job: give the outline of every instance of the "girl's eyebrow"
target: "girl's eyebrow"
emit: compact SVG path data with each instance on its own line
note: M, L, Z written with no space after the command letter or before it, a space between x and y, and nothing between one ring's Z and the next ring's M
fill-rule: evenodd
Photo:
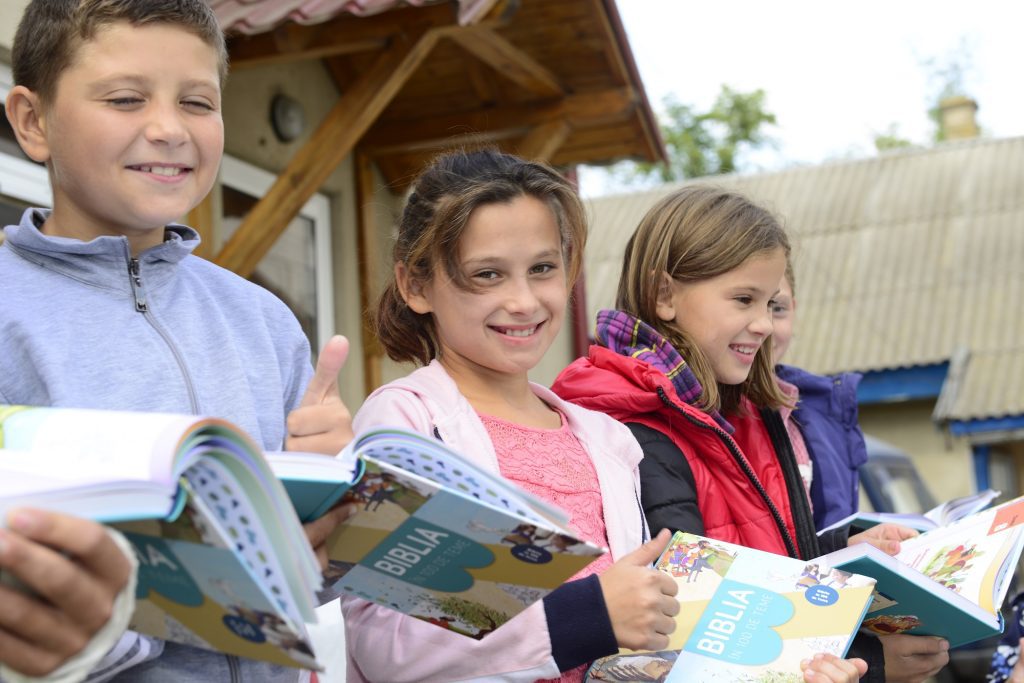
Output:
M467 258L462 262L464 266L474 265L476 266L494 264L499 264L505 262L508 258L498 255L487 255L473 258ZM561 254L560 249L547 249L532 256L532 260L542 260L555 258L559 258Z

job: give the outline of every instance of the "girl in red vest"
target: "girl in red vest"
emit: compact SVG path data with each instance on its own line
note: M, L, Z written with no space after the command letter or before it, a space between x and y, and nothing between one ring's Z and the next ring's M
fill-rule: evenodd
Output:
M579 359L561 373L552 389L565 399L606 413L625 423L640 443L645 456L640 465L642 505L652 530L680 530L792 557L810 559L857 541L868 541L893 554L898 551L899 541L915 532L888 524L848 539L846 529L819 538L816 534L806 491L779 409L790 403L776 381L771 353L772 311L791 249L784 230L772 214L740 194L705 185L688 185L661 200L646 215L627 244L615 310L603 310L597 316L596 341L586 358ZM869 659L869 680L920 680L935 666L920 666L920 657L945 659L946 641L902 636L897 640L886 639L884 666L878 641L857 645L857 655Z

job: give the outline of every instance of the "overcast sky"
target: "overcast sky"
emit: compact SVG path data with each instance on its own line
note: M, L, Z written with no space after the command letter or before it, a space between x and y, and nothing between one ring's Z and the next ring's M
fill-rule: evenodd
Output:
M939 67L957 63L963 68L965 92L979 103L978 120L984 135L1000 137L1024 135L1024 3L1019 0L860 0L856 3L833 0L617 0L637 64L652 106L658 111L667 93L702 110L710 108L723 83L741 91L766 90L767 109L776 115L779 124L771 129L777 147L751 158L756 169L769 170L839 158L856 158L874 154L873 137L894 125L899 136L920 144L928 144L933 128L926 112L941 84L933 75ZM615 191L600 173L584 172L581 178L585 196Z

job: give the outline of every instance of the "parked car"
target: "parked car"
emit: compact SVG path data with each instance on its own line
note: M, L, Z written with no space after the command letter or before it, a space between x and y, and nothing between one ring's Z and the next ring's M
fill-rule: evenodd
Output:
M920 513L928 511L937 504L909 455L893 445L876 438L866 435L868 459L860 471L861 495L862 507L866 498L873 510L879 512ZM999 641L997 636L954 649L950 653L950 663L936 678L941 683L951 683L984 681L989 668L991 657ZM1008 595L1013 596L1017 590L1012 584ZM1006 611L1004 618L1011 615Z

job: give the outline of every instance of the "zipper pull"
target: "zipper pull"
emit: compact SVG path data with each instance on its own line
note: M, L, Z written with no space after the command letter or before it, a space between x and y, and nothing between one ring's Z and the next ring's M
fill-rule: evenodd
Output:
M144 313L148 311L148 306L145 297L140 274L140 264L139 260L135 258L131 258L128 266L130 281L137 311Z

